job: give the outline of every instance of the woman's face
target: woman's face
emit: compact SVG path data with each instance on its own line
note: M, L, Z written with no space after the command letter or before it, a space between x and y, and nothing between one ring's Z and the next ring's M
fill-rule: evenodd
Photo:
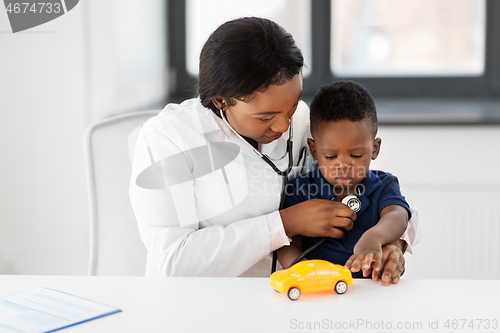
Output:
M302 74L298 74L282 85L270 85L265 92L256 92L248 102L237 100L234 106L223 107L227 120L234 130L254 146L258 143L267 144L281 137L282 134L288 130L290 123L290 119L295 112L302 92Z

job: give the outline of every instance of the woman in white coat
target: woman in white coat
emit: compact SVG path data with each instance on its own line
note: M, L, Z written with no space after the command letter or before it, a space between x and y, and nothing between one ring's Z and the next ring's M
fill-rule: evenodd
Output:
M269 276L271 269L271 252L287 244L293 235L340 238L351 229L356 216L348 207L340 203L326 200L311 200L283 210L279 210L283 177L273 170L273 164L280 170L287 171L290 154L286 153L291 121L293 115L293 166L304 165L301 152L309 135L308 105L301 101L303 58L291 35L274 22L259 18L244 18L228 22L219 27L209 38L201 51L198 90L198 97L176 104L170 104L157 116L147 121L139 131L134 152L130 196L142 239L148 251L147 275L180 276ZM385 273L389 280L397 281L404 267L403 249L404 241L384 247ZM289 178L301 170L296 167L289 171ZM272 163L265 162L260 154L266 154ZM412 239L407 237L405 241L411 245Z

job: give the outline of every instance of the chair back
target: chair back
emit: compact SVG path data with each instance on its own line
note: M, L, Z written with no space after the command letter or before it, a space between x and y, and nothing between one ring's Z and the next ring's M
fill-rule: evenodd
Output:
M132 112L108 118L92 125L86 130L84 144L87 176L90 222L90 248L88 274L104 276L144 276L147 253L144 245L140 237L138 228L129 198L128 190L131 172L131 155L129 149L129 137L131 133L148 119L158 114L159 110Z

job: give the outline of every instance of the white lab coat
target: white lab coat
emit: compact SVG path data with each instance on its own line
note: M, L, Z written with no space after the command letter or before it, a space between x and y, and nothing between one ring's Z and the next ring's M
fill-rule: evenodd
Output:
M282 177L278 175L256 154L248 143L240 138L221 120L195 98L186 101L179 105L169 103L159 115L148 120L139 131L134 149L130 187L130 198L137 220L141 237L148 251L146 275L190 276L269 276L271 268L271 235L268 219L279 219L278 207L282 184ZM298 161L299 154L309 135L309 109L301 100L294 115L293 144L294 166ZM279 139L261 146L261 152L268 154L271 158L278 159L286 152L287 132ZM274 163L282 170L288 166L288 156Z

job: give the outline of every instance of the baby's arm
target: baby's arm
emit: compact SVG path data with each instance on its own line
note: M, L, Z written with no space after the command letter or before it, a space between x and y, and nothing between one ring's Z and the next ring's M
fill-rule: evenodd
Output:
M293 261L303 252L303 236L298 235L293 237L290 246L285 246L277 250L277 256L279 261L283 268L288 268Z
M383 264L382 259L382 246L393 242L399 239L403 234L406 229L408 221L408 212L406 208L398 205L390 205L381 210L381 217L378 223L363 234L354 247L354 253L344 265L353 272L358 272L361 268L365 277L369 275L372 269L378 274L382 268Z

